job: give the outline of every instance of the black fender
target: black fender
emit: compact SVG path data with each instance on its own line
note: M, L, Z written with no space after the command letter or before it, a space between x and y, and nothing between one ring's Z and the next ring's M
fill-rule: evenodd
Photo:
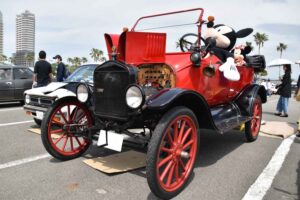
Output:
M184 106L192 110L195 114L198 120L200 128L211 129L218 130L214 123L211 113L210 108L204 97L200 94L194 91L190 90L183 89L177 88L173 88L171 89L165 89L154 95L149 98L146 102L146 107L147 111L154 112L164 113L171 108L177 106Z
M257 84L252 84L247 86L242 90L242 91L236 98L234 101L238 106L240 109L242 115L247 116L252 116L252 109L253 103L257 95L259 95L263 104L267 102L267 93L266 89L262 86Z

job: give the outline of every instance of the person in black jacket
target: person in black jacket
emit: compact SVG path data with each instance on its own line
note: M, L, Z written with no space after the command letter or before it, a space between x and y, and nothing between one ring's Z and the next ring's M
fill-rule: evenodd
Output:
M287 64L289 65L283 65L284 73L284 75L281 84L277 86L278 90L278 92L277 92L280 96L279 100L278 101L275 115L282 117L288 117L288 103L289 99L291 96L291 65Z
M62 57L60 55L56 55L56 56L52 58L55 59L57 64L58 64L57 67L57 75L56 73L57 82L61 82L64 81L65 76L66 72L66 67L62 61Z

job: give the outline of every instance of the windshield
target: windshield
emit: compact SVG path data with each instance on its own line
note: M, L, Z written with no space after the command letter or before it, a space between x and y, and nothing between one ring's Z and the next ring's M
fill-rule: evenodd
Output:
M93 74L95 69L97 65L86 65L88 66L83 66L74 71L66 80L66 82L89 82L93 83Z

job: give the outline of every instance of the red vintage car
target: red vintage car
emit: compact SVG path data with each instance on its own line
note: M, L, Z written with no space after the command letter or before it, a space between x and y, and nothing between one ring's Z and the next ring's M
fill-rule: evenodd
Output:
M227 68L231 70L237 69L234 73L234 80L230 79L230 73L219 68L228 62L216 55L218 50L216 38L210 37L202 38L202 26L212 22L213 17L207 21L203 19L203 9L198 8L189 10L180 11L148 16L139 18L131 30L126 29L120 34L105 34L105 38L110 60L98 66L94 72L94 84L84 83L78 83L76 91L77 98L69 97L58 100L49 108L42 123L42 141L47 151L54 157L60 160L68 160L81 156L93 141L97 141L98 146L108 147L120 151L123 140L129 140L134 143L143 145L147 150L147 162L146 167L148 184L154 194L162 199L169 199L180 193L186 186L193 170L199 147L199 137L202 129L212 129L222 134L240 125L245 123L245 137L247 141L251 142L257 139L260 128L262 109L262 104L267 101L265 88L252 83L254 72L265 68L264 56L246 56L244 65ZM180 38L180 46L183 52L173 53L166 53L166 33L142 32L134 30L139 22L144 19L187 12L198 10L200 14L195 24L198 28L198 33L189 33ZM191 42L186 39L190 36L194 36L197 42Z

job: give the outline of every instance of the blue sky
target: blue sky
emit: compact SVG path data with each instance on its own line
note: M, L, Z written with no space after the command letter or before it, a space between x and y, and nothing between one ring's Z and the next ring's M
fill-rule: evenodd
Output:
M259 32L263 32L267 34L270 40L266 42L261 51L265 56L268 62L279 57L279 53L275 50L280 41L288 45L288 49L283 53L283 57L292 61L300 60L300 14L299 10L300 4L300 0L253 0L249 1L233 0L221 1L223 0L191 0L187 1L177 0L166 0L162 1L156 0L103 0L99 1L91 0L46 0L42 1L34 0L0 0L0 9L3 14L4 26L4 54L10 56L15 50L15 20L16 16L27 9L36 15L36 52L42 49L47 51L49 58L53 57L57 53L61 54L64 58L78 56L84 56L89 58L90 49L95 47L106 51L106 48L103 36L104 33L120 33L123 27L131 27L137 18L141 16L163 12L200 7L205 9L204 17L211 15L215 16L215 23L220 23L228 25L237 30L249 27L254 28L254 33ZM175 50L175 41L179 38L178 31L176 36L168 35L168 50ZM293 77L297 78L300 72L300 65L293 65ZM278 69L268 69L270 78L277 78L278 74ZM241 44L248 40L253 42L253 34L246 38L238 40L236 44ZM258 49L256 46L252 54L257 54ZM187 27L184 32L191 32Z

